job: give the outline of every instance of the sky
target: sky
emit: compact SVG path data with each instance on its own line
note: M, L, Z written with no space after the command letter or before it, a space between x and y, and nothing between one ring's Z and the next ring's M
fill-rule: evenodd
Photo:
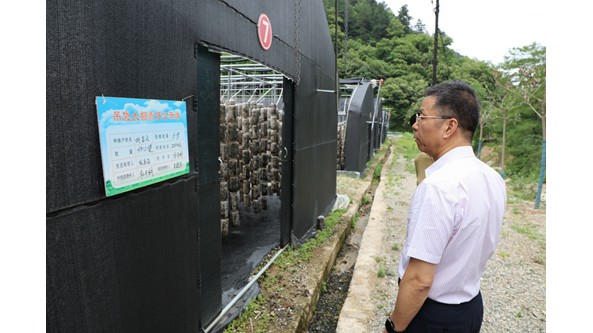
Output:
M497 64L501 63L510 48L524 46L536 42L547 47L549 42L546 23L546 9L542 5L543 1L531 0L498 0L494 1L466 0L439 0L439 29L453 39L452 49L465 56ZM383 0L396 16L401 6L408 4L408 13L413 18L412 25L416 24L416 19L421 19L432 36L435 30L435 21L434 8L437 0Z

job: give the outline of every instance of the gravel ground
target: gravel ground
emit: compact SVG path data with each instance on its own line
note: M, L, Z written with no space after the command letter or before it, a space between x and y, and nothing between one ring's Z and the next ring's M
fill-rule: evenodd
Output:
M518 201L509 195L500 241L496 251L488 263L481 285L481 290L484 302L484 319L481 332L546 332L546 308L545 223L546 217L544 200L541 209L533 210L533 202ZM381 181L387 181L385 200L388 204L388 215L381 217L390 232L384 234L384 255L378 263L378 270L381 264L386 272L385 278L377 278L376 289L371 291L372 298L376 300L374 318L369 319L369 332L381 332L385 318L393 308L397 292L398 267L400 250L405 242L407 209L416 185L415 176L409 171L411 162L395 155L393 164L384 166L390 168L389 176ZM513 183L509 180L507 186Z

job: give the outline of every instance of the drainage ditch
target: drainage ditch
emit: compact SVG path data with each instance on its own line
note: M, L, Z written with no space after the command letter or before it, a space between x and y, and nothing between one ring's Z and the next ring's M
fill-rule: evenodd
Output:
M347 296L353 273L353 269L357 258L363 233L367 225L374 196L380 176L375 173L371 187L364 195L358 213L358 217L354 228L347 237L339 252L329 277L322 290L307 332L312 333L334 333L336 328L340 313ZM387 153L384 160L386 160L389 153Z

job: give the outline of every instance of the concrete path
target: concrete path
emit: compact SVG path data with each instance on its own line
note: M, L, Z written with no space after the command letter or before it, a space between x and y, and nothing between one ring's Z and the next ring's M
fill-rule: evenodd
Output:
M381 180L376 190L367 226L362 237L360 248L347 298L341 310L336 330L340 333L382 332L385 319L393 308L398 289L397 284L400 251L405 241L407 222L407 213L409 201L416 186L416 176L409 171L414 169L412 162L396 154L391 147L391 153L384 165L381 175Z

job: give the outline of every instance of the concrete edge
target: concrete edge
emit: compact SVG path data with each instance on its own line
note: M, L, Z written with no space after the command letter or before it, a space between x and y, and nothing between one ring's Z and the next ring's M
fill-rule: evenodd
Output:
M351 231L351 223L356 213L360 208L363 195L370 189L372 180L363 185L356 194L356 198L352 199L351 203L353 203L342 216L340 223L336 225L337 229L330 241L319 248L319 255L328 259L313 269L313 277L306 286L310 293L303 305L297 308L303 309L295 317L295 322L291 327L290 332L304 332L310 323L323 288L323 284L327 281L336 258L346 238Z
M337 256L346 238L352 229L351 224L352 220L361 207L363 195L371 189L373 180L372 175L365 185L361 186L356 194L356 198L351 199L354 204L350 206L346 212L342 215L341 222L337 225L338 229L329 242L320 247L320 255L328 259L324 264L316 267L314 274L315 278L310 280L310 284L306 286L310 292L305 304L301 307L302 311L298 314L294 324L291 327L289 331L297 333L305 332L312 318L324 284L327 280L334 265ZM385 163L392 154L391 148L389 145L383 154L377 164ZM388 150L390 154L386 154Z
M384 232L385 225L381 222L380 214L374 205L370 210L368 223L363 234L358 255L354 267L352 279L349 288L347 297L341 310L336 328L336 333L345 332L363 332L367 330L367 320L372 316L373 308L373 303L368 292L371 289L368 284L373 282L373 275L377 273L374 267L376 266L375 257L380 255L383 244L381 239ZM384 200L385 182L381 181L377 188L374 199L379 201ZM381 175L382 181L386 177L390 163L393 163L393 150L385 163Z

